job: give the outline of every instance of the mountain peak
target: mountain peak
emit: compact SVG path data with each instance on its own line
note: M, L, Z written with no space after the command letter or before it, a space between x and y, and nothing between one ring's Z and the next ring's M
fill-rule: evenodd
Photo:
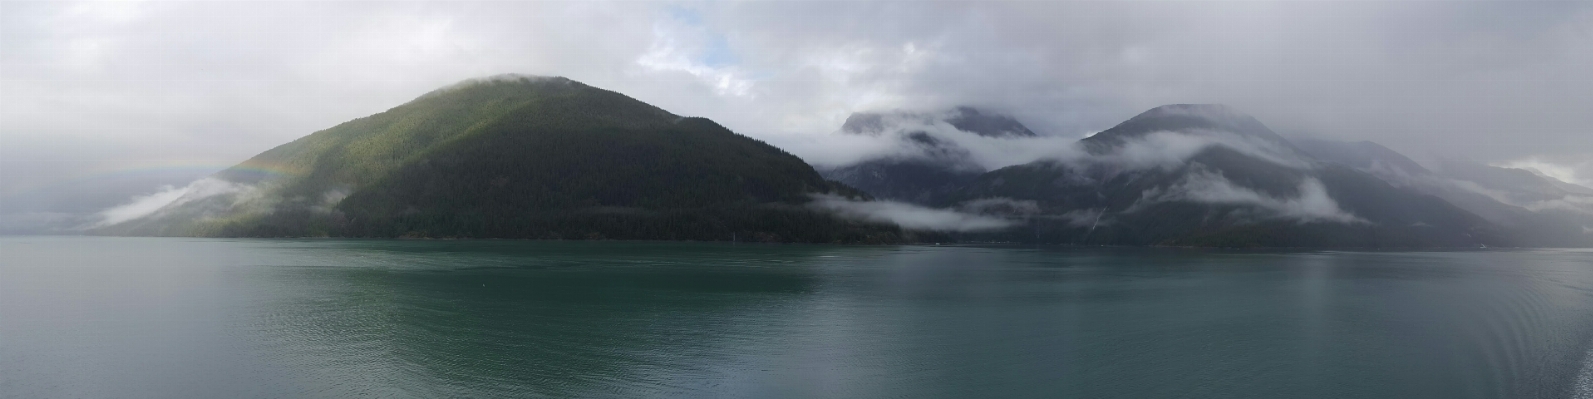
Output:
M1129 119L1129 121L1144 120L1190 119L1207 122L1205 128L1225 128L1229 130L1259 130L1264 129L1270 131L1255 118L1230 106L1219 104L1170 104L1155 107Z
M1093 151L1100 151L1119 146L1128 140L1163 131L1191 133L1202 130L1222 131L1281 144L1286 147L1290 146L1289 142L1274 132L1255 118L1226 105L1216 104L1170 104L1156 107L1141 113L1111 128L1082 140Z
M1140 116L1158 116L1175 115L1204 116L1222 115L1226 116L1239 115L1244 115L1243 113L1232 107L1223 104L1207 103L1205 104L1168 104L1155 107L1140 114Z
M843 124L842 132L852 134L877 135L894 128L904 127L908 128L942 122L946 123L961 131L972 133L980 136L1001 138L1018 137L1034 137L1038 135L1011 116L967 106L958 106L946 110L923 112L904 111L860 112L850 115Z
M566 84L579 82L560 76L555 76L537 75L513 73L504 73L495 75L465 79L452 85L441 88L444 89L477 85L495 83L562 83Z
M970 132L987 137L1034 137L1038 135L1009 115L989 112L966 106L959 106L954 109L953 115L945 121L960 130Z
M583 87L590 87L576 81L560 76L547 76L508 73L467 79L436 89L419 97L423 99L460 91L473 90L500 85L517 85L548 88L557 87L566 87L570 88Z

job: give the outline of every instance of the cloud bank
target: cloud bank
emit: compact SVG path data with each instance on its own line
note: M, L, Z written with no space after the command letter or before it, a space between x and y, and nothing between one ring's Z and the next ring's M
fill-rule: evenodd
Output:
M1593 51L1593 2L676 2L61 2L0 2L0 167L0 197L36 191L96 170L117 170L157 161L181 159L226 166L319 129L379 112L451 82L504 73L559 75L629 95L682 115L704 116L816 163L833 163L882 149L831 135L852 112L880 109L931 109L962 105L1007 111L1045 136L1078 138L1156 106L1173 103L1224 103L1246 110L1283 132L1306 132L1341 140L1374 140L1414 157L1445 156L1497 163L1532 158L1574 167L1577 176L1593 176L1593 152L1586 140L1593 124ZM992 168L1043 156L1039 142L1024 148L969 149ZM120 199L154 187L103 194ZM41 208L0 210L5 213L61 211Z
M152 215L169 206L175 206L220 195L241 193L247 191L253 187L211 177L207 177L193 182L183 187L166 186L157 192L132 198L129 202L109 208L98 213L100 220L85 228L109 226L141 218Z
M938 209L891 201L855 201L833 195L815 195L813 200L807 205L811 208L832 213L845 218L875 222L893 223L905 229L966 232L998 230L1012 226L1013 222L1005 219L944 209Z
M1163 189L1153 189L1143 194L1141 201L1136 207L1160 202L1181 201L1222 205L1245 205L1255 207L1261 211L1260 217L1291 220L1302 222L1365 223L1366 221L1339 208L1338 204L1328 194L1322 183L1315 178L1306 178L1299 186L1299 198L1277 198L1234 184L1219 173L1209 172L1196 172L1188 175L1178 183Z

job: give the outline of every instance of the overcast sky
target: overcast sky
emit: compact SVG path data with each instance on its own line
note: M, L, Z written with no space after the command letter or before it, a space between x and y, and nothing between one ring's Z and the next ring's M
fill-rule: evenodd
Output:
M1106 128L1146 109L1166 103L1225 103L1255 115L1281 132L1380 142L1421 160L1458 156L1488 162L1544 162L1593 178L1593 2L1523 3L1446 2L1226 3L1170 2L885 3L879 2L343 3L3 2L0 8L0 195L11 195L86 176L165 165L218 169L314 131L390 108L438 87L467 78L506 73L564 76L632 96L682 115L703 116L822 164L846 153L826 140L852 111L968 104L1009 112L1042 134L1075 137Z

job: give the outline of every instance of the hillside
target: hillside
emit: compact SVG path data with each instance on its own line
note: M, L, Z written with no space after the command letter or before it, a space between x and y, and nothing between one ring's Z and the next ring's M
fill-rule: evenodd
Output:
M1529 246L1561 246L1578 247L1593 244L1593 228L1593 190L1540 175L1528 170L1490 166L1467 161L1449 160L1439 163L1439 171L1429 170L1400 153L1372 142L1351 143L1317 139L1295 139L1299 147L1324 162L1338 164L1376 176L1397 187L1435 196L1487 220L1514 245Z
M978 210L968 204L1013 203L1005 208L1024 210L1004 216L1022 221L1024 228L966 236L983 239L1091 245L1281 246L1302 247L1458 247L1517 244L1481 218L1431 195L1399 187L1361 170L1314 159L1252 117L1222 106L1181 104L1155 108L1081 141L1084 156L1040 161L991 171L936 200L935 205Z
M706 119L677 116L631 98L562 78L506 76L469 81L435 91L388 111L350 121L274 148L211 178L220 189L206 196L183 199L147 217L99 229L99 233L129 235L582 238L828 242L893 242L903 239L900 230L892 226L845 221L803 209L811 194L858 195L854 191L826 180L800 159L768 144L734 133Z

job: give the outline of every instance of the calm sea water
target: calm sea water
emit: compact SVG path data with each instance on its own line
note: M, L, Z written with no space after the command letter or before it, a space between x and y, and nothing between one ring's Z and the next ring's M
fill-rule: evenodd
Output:
M873 398L1065 397L1172 398L1593 398L1593 252L1562 250L1388 253L1321 252L1257 253L1181 250L1100 250L955 247L865 247L593 242L250 240L58 237L0 237L0 397L236 398L255 397L850 397Z

